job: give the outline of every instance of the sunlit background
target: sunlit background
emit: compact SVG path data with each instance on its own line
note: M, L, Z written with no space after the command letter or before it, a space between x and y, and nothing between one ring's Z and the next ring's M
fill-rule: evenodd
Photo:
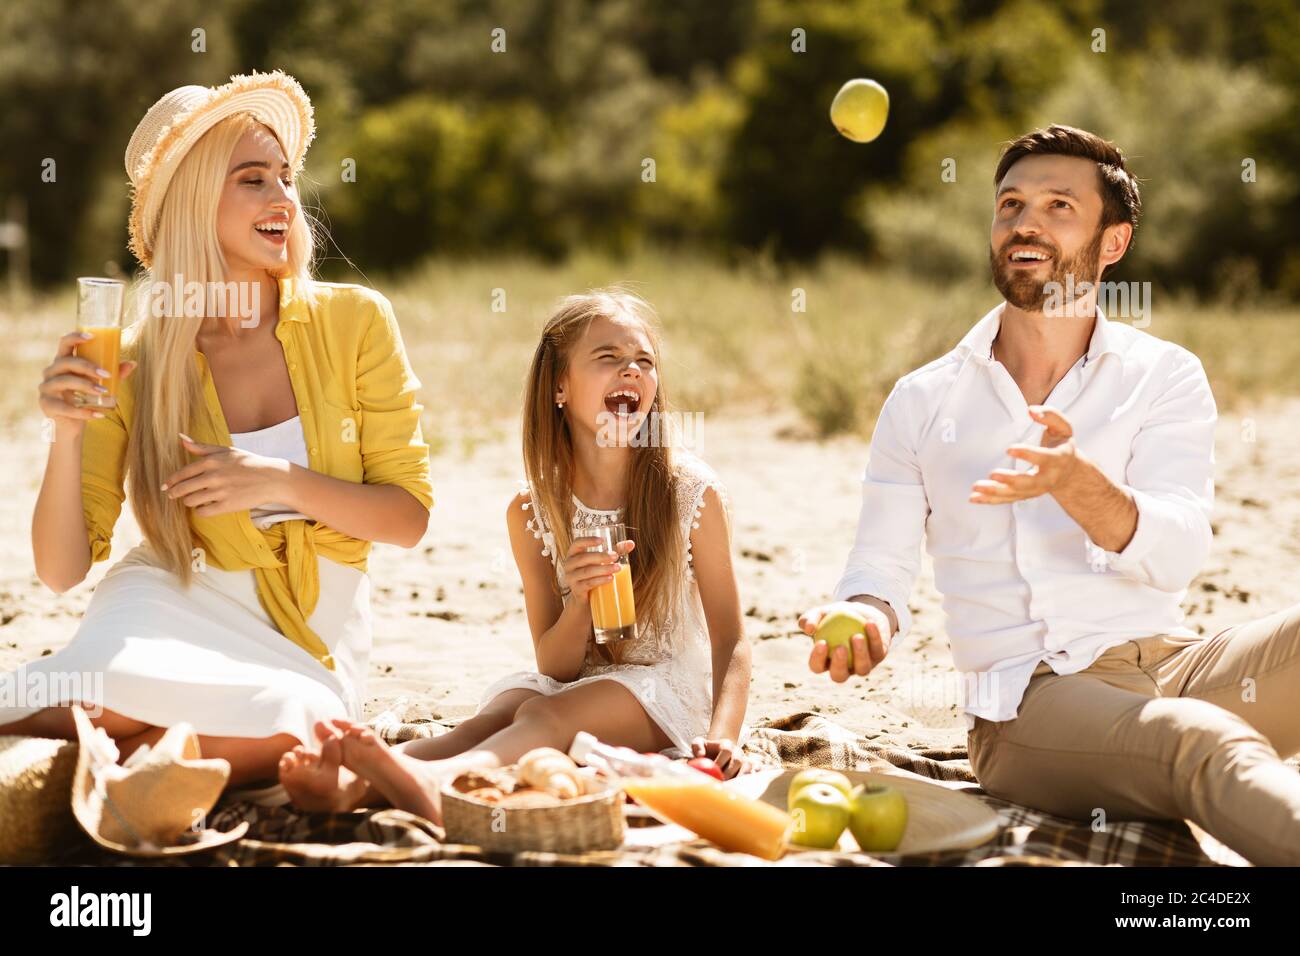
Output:
M1002 142L1052 121L1085 127L1119 143L1142 183L1145 213L1130 254L1108 280L1152 283L1150 333L1189 344L1204 360L1221 404L1294 389L1300 353L1300 123L1300 11L1288 0L1033 3L1028 0L752 0L646 3L635 0L451 0L404 2L50 0L0 6L0 203L5 319L14 347L0 354L5 420L36 418L34 388L61 332L72 327L71 278L82 274L131 274L137 266L126 249L127 182L121 158L133 126L159 95L182 83L221 84L233 73L280 68L299 78L315 103L318 136L307 158L308 205L332 236L318 265L322 278L369 283L393 299L430 407L426 428L440 450L454 437L494 434L517 414L520 382L538 327L555 297L595 285L626 280L658 307L668 333L667 384L679 407L698 412L791 410L811 435L868 433L880 401L898 375L944 352L997 300L986 266L994 164ZM856 75L878 79L891 94L889 123L879 140L860 146L838 136L826 115L837 88ZM45 160L55 160L56 181L41 181Z

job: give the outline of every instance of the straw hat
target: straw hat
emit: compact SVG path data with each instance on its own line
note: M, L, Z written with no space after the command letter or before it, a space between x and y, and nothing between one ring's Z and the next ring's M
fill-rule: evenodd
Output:
M304 156L314 135L313 107L306 93L294 78L279 71L232 76L229 83L215 88L192 85L176 88L157 100L137 126L125 151L125 168L133 187L131 214L129 220L130 249L145 267L150 266L160 212L167 188L180 162L201 136L220 121L239 112L249 112L274 131L295 174L301 171Z
M72 812L81 827L100 847L138 857L164 857L207 850L240 839L249 828L246 821L227 833L209 829L193 832L192 824L203 819L217 801L230 775L230 764L224 759L201 759L198 739L191 726L182 722L168 729L156 745L139 747L122 765L117 765L118 749L103 728L95 728L83 710L75 705L71 707L78 733L79 752L72 784Z
M69 797L78 749L76 743L65 740L25 736L0 736L0 865L22 865L48 863L59 850L75 843L77 828L70 810Z

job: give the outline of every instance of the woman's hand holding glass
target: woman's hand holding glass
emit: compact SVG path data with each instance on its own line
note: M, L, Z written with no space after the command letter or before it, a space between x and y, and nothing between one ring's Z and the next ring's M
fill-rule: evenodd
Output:
M88 419L103 416L103 411L92 405L81 406L74 403L74 394L79 392L94 395L106 394L107 390L100 382L110 376L110 370L100 369L91 361L75 354L76 347L87 340L80 330L65 334L60 338L55 358L44 370L41 384L38 389L39 406L43 414L56 422L59 427L73 426L78 433ZM124 361L119 366L119 381L126 379L137 366L134 361Z

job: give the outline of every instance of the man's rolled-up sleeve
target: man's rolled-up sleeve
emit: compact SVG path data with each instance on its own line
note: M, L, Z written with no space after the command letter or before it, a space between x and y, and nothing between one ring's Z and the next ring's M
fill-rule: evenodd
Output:
M1133 442L1122 488L1130 494L1138 511L1137 528L1127 545L1119 552L1104 551L1109 568L1162 591L1177 592L1185 589L1200 571L1209 555L1212 537L1210 518L1214 493L1214 429L1218 411L1201 362L1192 353L1179 350L1165 385Z
M856 595L868 595L886 601L894 611L899 622L895 640L903 638L912 626L907 602L920 569L920 549L929 506L916 453L917 436L908 414L906 386L898 382L881 409L871 442L868 461L862 481L862 501L856 537L834 595L835 600L846 600Z

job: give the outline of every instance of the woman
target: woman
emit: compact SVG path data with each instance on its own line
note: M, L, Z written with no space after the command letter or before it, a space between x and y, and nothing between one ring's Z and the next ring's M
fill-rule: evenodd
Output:
M314 132L311 103L294 78L278 72L235 77L221 88L182 87L151 107L127 145L126 166L134 187L130 226L132 250L150 273L138 320L124 330L118 404L98 412L72 404L73 392L94 393L103 371L73 353L79 333L65 335L40 387L40 409L54 421L55 436L32 523L37 575L60 593L83 580L91 564L107 558L128 475L131 506L146 539L109 568L69 646L20 669L16 686L45 688L47 700L0 708L0 732L72 738L71 703L81 703L117 743L123 759L177 721L193 725L205 756L229 760L232 785L274 780L280 756L298 743L312 744L315 721L359 717L371 639L367 558L373 540L414 547L426 530L432 494L415 377L387 299L362 287L309 281L313 238L294 181ZM273 803L285 798L276 786L264 796ZM230 303L256 304L240 316Z

